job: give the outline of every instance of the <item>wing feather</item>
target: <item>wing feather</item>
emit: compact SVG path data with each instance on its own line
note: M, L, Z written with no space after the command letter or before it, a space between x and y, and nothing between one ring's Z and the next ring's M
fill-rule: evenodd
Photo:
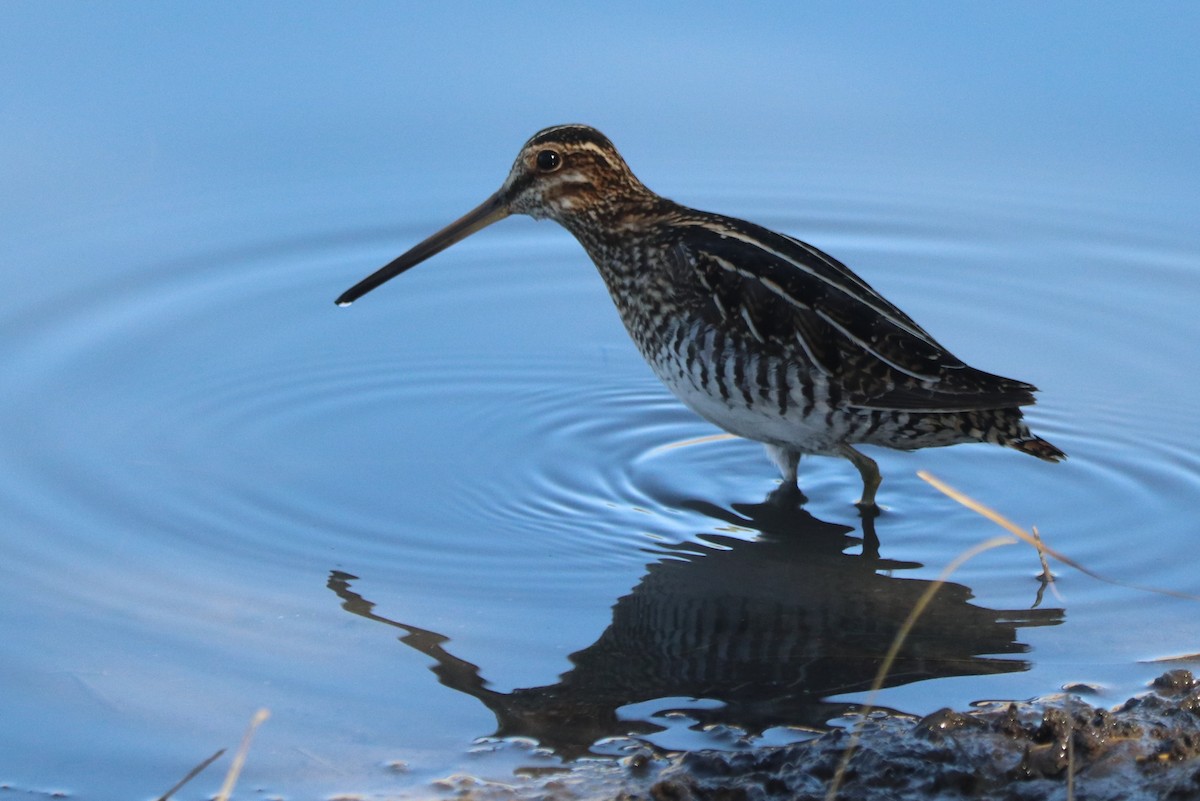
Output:
M704 214L687 220L673 253L679 267L692 272L691 286L696 286L724 325L736 327L780 353L794 354L827 375L841 388L845 403L865 408L944 412L1020 406L1034 403L1033 385L981 371L966 365L905 314L839 261L807 243L740 220Z

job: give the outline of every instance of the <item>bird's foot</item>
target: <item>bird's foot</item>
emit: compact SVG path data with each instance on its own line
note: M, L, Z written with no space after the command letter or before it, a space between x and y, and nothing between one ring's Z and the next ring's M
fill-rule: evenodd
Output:
M882 509L873 499L871 500L861 499L854 504L858 510L861 517L865 519L872 519L876 517L881 513Z

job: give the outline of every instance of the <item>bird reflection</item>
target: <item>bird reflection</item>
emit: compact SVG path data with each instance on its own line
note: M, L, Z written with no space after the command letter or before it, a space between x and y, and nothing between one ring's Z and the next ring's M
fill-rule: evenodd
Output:
M493 712L498 722L497 737L531 737L567 760L583 756L603 737L646 735L663 728L651 721L618 716L622 706L659 699L687 697L720 702L686 712L698 725L727 724L754 734L781 725L821 728L856 705L825 699L868 689L900 625L931 581L894 576L922 565L879 558L869 524L864 538L850 537L850 527L819 521L784 496L758 504L734 504L730 510L697 500L684 504L715 519L728 533L706 533L691 542L666 547L635 588L615 603L611 623L594 644L569 656L574 667L550 685L499 692L490 689L477 666L450 654L446 636L376 614L373 604L351 589L352 574L332 571L328 584L349 612L404 631L400 641L436 661L432 669L442 684L478 699ZM1018 628L1061 623L1062 609L992 610L971 604L972 592L965 586L946 582L909 634L883 686L889 687L931 678L1009 673L1030 669L1028 661L1010 656L1029 650L1016 640ZM753 540L732 534L757 531ZM845 553L856 544L863 546L859 554Z

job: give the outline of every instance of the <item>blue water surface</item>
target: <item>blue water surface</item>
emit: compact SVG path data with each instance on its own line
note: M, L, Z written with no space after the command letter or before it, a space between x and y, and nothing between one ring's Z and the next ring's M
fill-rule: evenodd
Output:
M803 740L863 701L880 657L914 600L955 556L1000 531L917 478L925 469L1028 527L1086 567L1126 584L1199 595L1194 506L1200 494L1196 309L1200 302L1199 8L1189 3L801 3L731 9L717 4L564 4L16 3L0 6L0 441L0 667L6 699L0 736L0 786L35 798L155 799L218 748L235 746L255 709L270 709L239 783L239 797L424 796L454 772L497 779L635 748L736 748ZM859 478L845 461L813 458L802 463L803 509L768 502L778 478L756 444L726 438L679 406L639 359L582 249L558 226L515 217L473 237L345 310L332 304L338 293L495 191L524 139L542 127L574 120L603 129L648 186L682 203L743 217L800 237L840 257L969 363L1040 386L1030 423L1072 457L1058 466L986 446L876 455L885 474L877 551L854 507ZM1013 545L986 552L957 571L920 626L878 702L913 714L1094 684L1097 704L1116 704L1169 666L1196 666L1200 627L1195 601L1097 581L1059 565L1057 588L1040 593L1036 554ZM212 798L230 761L229 753L173 797Z

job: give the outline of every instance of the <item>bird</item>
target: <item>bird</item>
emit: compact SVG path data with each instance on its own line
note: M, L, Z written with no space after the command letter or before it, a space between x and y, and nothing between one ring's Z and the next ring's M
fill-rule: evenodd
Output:
M797 490L801 455L842 456L858 470L864 487L857 504L863 512L878 512L877 494L882 478L877 463L858 448L865 445L905 450L979 442L1005 446L1049 462L1064 460L1065 453L1030 431L1021 408L1035 403L1036 386L970 367L841 262L811 244L740 219L686 207L653 193L634 174L610 140L590 125L568 124L541 129L523 145L503 185L480 205L346 290L335 302L343 307L466 237L512 214L557 222L575 237L596 265L628 334L657 377L692 411L730 434L762 443L782 474L782 487Z

